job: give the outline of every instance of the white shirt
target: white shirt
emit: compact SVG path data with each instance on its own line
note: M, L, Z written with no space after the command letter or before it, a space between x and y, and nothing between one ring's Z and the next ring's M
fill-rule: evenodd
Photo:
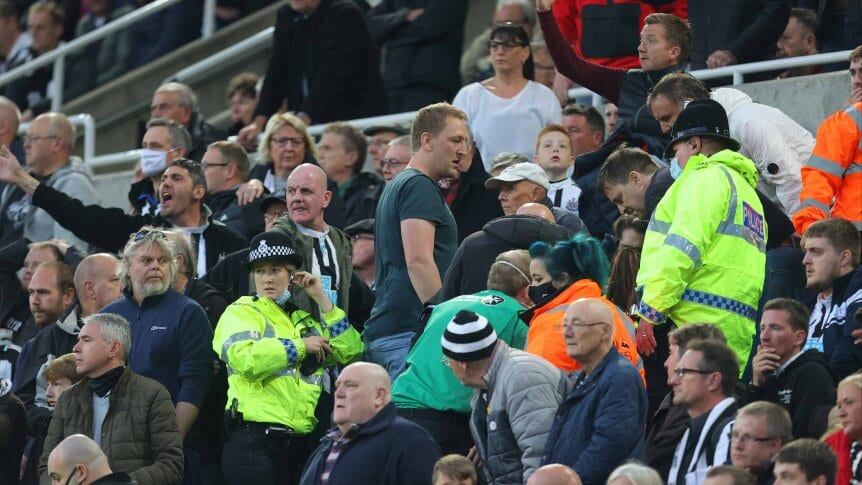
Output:
M536 139L541 129L548 125L561 123L562 116L559 101L550 89L536 82L528 81L527 85L513 98L505 99L493 94L480 83L473 83L461 88L452 104L464 111L468 117L468 123L472 131L486 171L489 171L494 157L501 152L513 152L522 154L530 159L534 157Z
M821 352L824 352L823 343L823 334L830 324L830 316L832 304L832 293L827 296L822 298L818 296L816 303L810 315L809 322L809 331L807 340L803 350L815 349Z

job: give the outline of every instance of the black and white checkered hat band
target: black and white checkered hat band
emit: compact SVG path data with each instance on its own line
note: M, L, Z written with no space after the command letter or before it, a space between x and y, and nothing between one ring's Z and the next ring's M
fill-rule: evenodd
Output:
M287 246L270 246L266 245L265 241L261 241L260 245L249 253L249 261L252 262L263 259L267 259L275 257L284 257L296 255L296 251L292 248Z

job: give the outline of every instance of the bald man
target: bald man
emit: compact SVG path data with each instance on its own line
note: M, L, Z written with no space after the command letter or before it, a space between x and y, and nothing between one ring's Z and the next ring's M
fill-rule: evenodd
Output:
M324 210L332 201L332 194L327 188L327 180L325 172L318 166L306 163L300 165L291 172L286 184L286 197L288 217L277 220L270 230L284 233L299 243L297 248L300 252L303 259L303 269L321 278L324 290L332 303L348 312L349 294L353 272L350 242L346 235L338 228L328 225L324 219ZM298 292L290 301L318 318L319 310L312 300L303 292Z
M37 117L30 125L24 143L26 166L32 176L61 192L86 204L98 204L100 199L87 172L80 166L72 164L70 157L75 145L75 129L64 114L58 113L46 113ZM80 250L87 250L87 243L59 224L47 213L42 209L30 210L30 198L25 196L26 189L10 187L11 192L5 193L0 208L0 215L4 220L4 230L6 220L18 220L23 237L33 241L43 241L55 238L62 239Z
M530 202L522 205L515 213L519 215L531 215L545 220L551 223L555 223L556 221L553 214L549 208L543 204Z
M421 427L396 415L396 409L391 400L391 383L388 372L378 364L359 362L347 366L340 374L335 384L335 406L333 417L335 424L309 459L300 481L300 485L317 485L325 473L329 485L376 483L430 484L434 466L440 455L439 447ZM328 458L334 450L337 456L333 464Z
M0 146L7 146L23 163L24 159L23 141L17 135L21 117L20 111L15 103L7 98L0 96Z
M131 485L135 483L127 472L112 472L106 456L95 442L83 434L75 434L66 438L58 444L50 454L47 462L48 475L54 484L109 485Z
M613 344L614 326L613 313L602 300L595 298L575 300L564 313L563 330L568 355L581 364L582 370L574 386L561 404L549 436L542 464L561 463L575 469L585 485L603 484L616 467L630 460L642 458L647 408L647 398L642 379L637 369L617 351Z
M113 255L106 253L98 253L86 257L78 264L74 277L74 284L80 308L81 318L97 313L106 306L121 297L122 287L117 271L120 262Z
M525 485L582 485L581 479L576 472L566 465L558 464L551 464L540 467L527 481Z

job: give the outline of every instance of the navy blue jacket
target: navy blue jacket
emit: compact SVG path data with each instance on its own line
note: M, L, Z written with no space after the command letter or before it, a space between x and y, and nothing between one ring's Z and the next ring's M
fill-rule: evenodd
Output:
M642 458L647 410L647 397L642 380L636 368L612 347L590 376L571 390L559 407L545 447L542 465L556 463L564 464L573 468L580 476L584 485L603 484L616 467L630 460Z
M213 359L211 347L213 333L205 312L197 303L170 288L166 293L146 298L142 305L138 305L127 289L124 297L106 306L101 312L121 315L129 321L131 328L132 348L127 362L132 372L154 379L166 387L174 403L182 401L201 407L206 396L213 372Z
M862 266L857 266L854 270L843 276L834 279L832 285L833 289L830 312L823 335L823 352L837 375L839 381L844 378L862 369L862 347L854 345L853 331L862 327L862 323L855 319L855 314L862 309ZM813 309L816 303L817 294L807 289L802 297L809 310Z
M418 485L431 484L433 468L440 455L440 447L423 428L397 415L394 403L390 402L369 421L347 432L351 438L341 451L328 480L329 485L375 484L380 485L398 485L405 484ZM335 433L330 432L322 439L320 444L307 462L299 485L318 485L326 459L334 442Z

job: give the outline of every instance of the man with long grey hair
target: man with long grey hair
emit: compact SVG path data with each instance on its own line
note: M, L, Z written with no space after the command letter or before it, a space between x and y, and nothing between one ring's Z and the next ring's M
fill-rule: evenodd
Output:
M195 423L212 379L212 352L209 347L213 335L206 313L196 302L174 290L171 286L177 272L176 247L163 229L146 226L131 235L122 253L119 275L124 285L124 297L107 306L103 311L120 315L130 321L132 337L135 344L129 356L128 363L132 371L160 382L167 388L176 407L177 420L181 436L184 440L185 470L184 483L200 483L199 470L199 456L196 443Z

